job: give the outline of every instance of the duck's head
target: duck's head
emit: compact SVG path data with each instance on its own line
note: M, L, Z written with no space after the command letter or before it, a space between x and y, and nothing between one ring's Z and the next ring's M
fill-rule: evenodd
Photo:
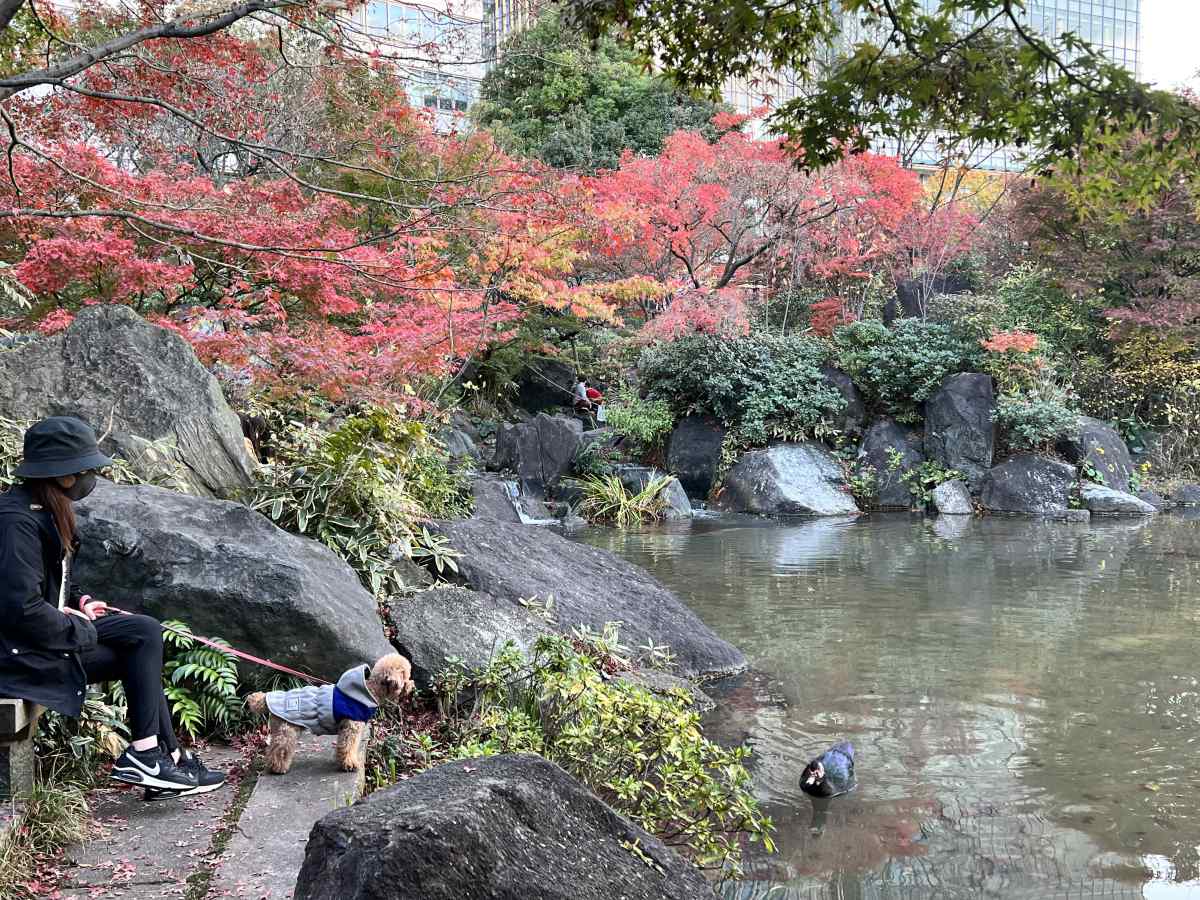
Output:
M800 782L807 787L815 787L824 783L826 775L823 764L819 761L815 761L806 766Z

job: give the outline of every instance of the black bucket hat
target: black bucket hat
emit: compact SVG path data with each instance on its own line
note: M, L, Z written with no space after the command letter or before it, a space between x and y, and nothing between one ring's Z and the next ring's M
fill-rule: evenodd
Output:
M43 419L31 426L24 435L24 459L14 474L21 478L54 478L77 474L93 469L100 469L112 466L113 460L101 453L94 431L86 422L72 416L60 416Z

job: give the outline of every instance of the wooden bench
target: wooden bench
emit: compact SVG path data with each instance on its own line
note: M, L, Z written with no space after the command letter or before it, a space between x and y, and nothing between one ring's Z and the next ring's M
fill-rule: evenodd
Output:
M26 798L32 790L35 770L34 735L42 708L27 701L16 699L0 699L0 801L7 802Z

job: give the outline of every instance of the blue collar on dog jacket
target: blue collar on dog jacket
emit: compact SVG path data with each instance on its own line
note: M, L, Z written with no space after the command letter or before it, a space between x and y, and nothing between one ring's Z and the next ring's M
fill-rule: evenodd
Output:
M288 722L318 735L336 733L339 722L345 719L366 721L373 717L378 707L378 702L367 687L370 668L364 664L349 670L340 677L336 686L303 687L287 691L273 691L266 694L267 707L271 713Z

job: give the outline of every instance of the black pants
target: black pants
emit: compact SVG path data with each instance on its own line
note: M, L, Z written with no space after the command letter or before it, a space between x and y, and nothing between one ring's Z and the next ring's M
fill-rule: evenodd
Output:
M98 645L80 655L89 684L118 680L124 685L128 706L131 738L136 741L156 735L172 754L179 746L172 727L169 706L162 687L163 646L161 626L154 618L141 615L109 614L94 621L98 637Z

